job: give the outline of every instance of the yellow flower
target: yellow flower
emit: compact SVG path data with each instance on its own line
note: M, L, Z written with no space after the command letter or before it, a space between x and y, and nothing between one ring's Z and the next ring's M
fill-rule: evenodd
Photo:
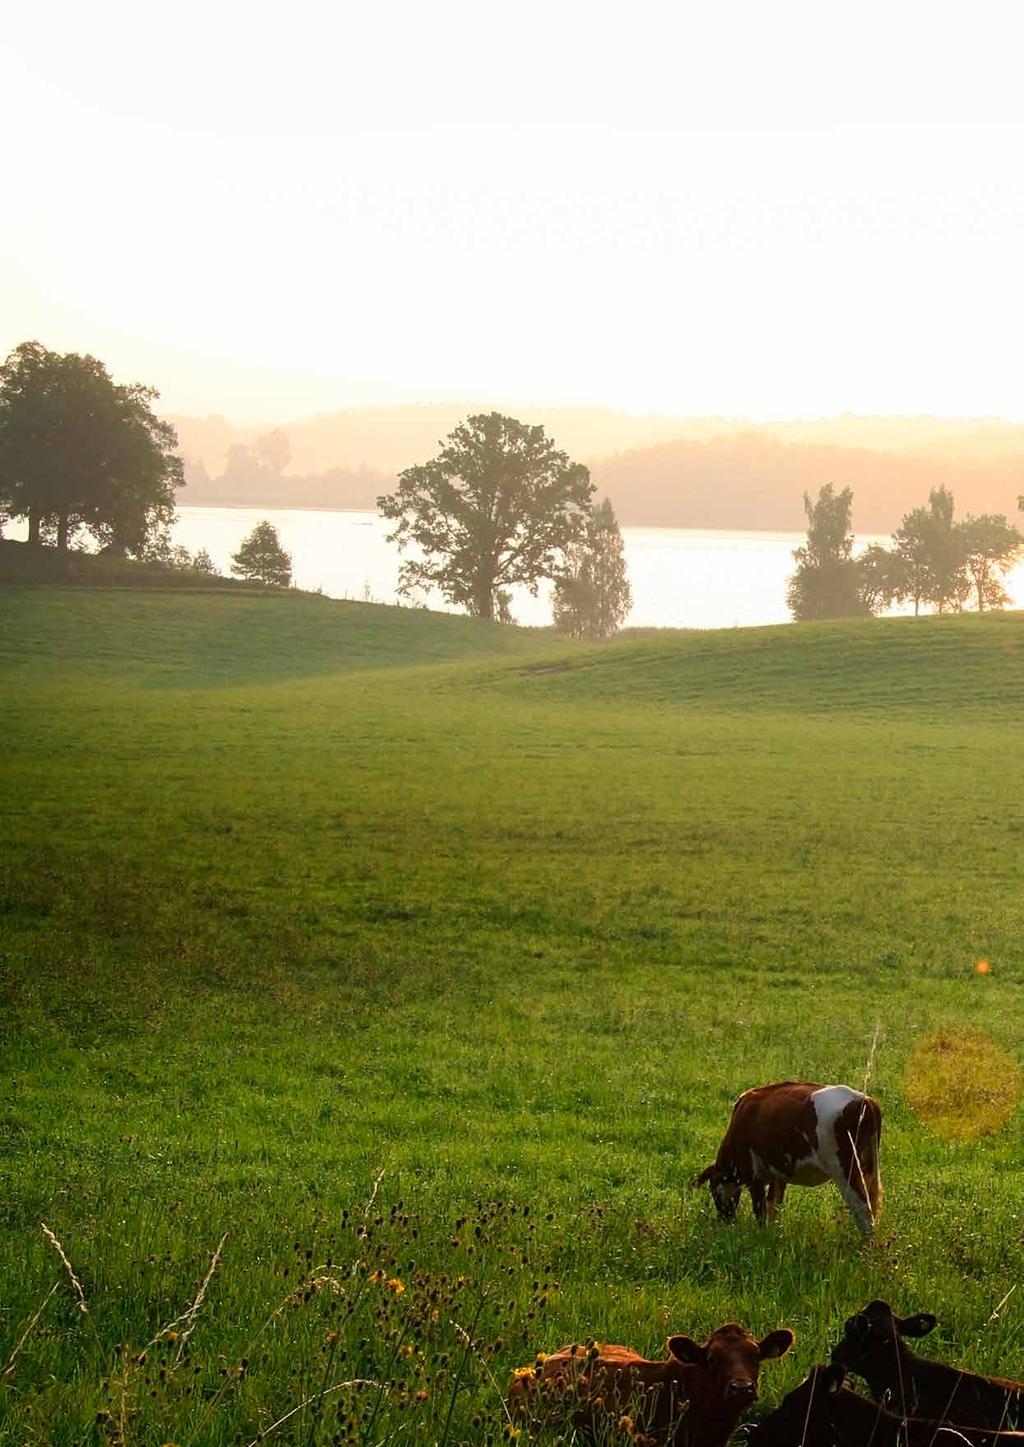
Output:
M392 1278L387 1281L387 1289L396 1295L403 1293L405 1289L403 1282L397 1278Z
M521 1367L513 1370L513 1381L526 1380L533 1380L536 1375L536 1368L533 1364Z

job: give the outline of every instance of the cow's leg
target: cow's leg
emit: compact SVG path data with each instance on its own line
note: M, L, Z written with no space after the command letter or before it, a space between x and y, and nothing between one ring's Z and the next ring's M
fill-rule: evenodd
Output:
M870 1199L869 1188L858 1153L851 1138L840 1136L837 1142L837 1157L833 1174L845 1202L852 1212L862 1234L866 1237L873 1235L875 1223Z
M762 1181L755 1179L750 1181L749 1188L754 1216L758 1224L764 1225L766 1220L765 1185Z
M768 1186L766 1212L769 1221L774 1219L784 1200L786 1189L786 1182L773 1182Z

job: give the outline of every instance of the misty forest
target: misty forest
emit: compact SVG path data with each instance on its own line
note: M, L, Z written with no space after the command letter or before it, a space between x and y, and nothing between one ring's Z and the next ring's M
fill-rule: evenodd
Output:
M17 113L36 118L10 156L11 244L0 256L0 1337L0 1447L1012 1447L1024 1439L1024 754L1024 406L1019 395L1020 39L1010 6L993 18L768 13L741 0L705 14L657 6L606 24L573 3L501 19L451 0L429 14L397 0L370 12L298 12L243 28L187 2L180 12L17 14L0 41Z

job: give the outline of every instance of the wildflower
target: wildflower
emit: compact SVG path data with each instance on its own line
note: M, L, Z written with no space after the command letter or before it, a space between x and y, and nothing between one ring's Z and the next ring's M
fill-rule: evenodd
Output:
M369 1280L374 1284L378 1284L385 1280L385 1273L380 1268L370 1274Z
M387 1281L387 1289L396 1295L403 1293L406 1289L403 1282L397 1278L392 1278Z
M429 1390L425 1388L419 1388L415 1394L414 1399L415 1403L422 1403L428 1400L429 1396Z
M537 1368L535 1364L531 1364L517 1368L513 1370L513 1381L527 1380L531 1381L534 1380L537 1374Z
M629 1416L624 1414L620 1417L618 1425L621 1430L629 1435L633 1435L635 1431L635 1421Z
M399 1349L400 1356L407 1358L413 1356L414 1349L411 1344L403 1344Z
M504 1433L507 1439L513 1442L518 1441L521 1435L521 1429L510 1423L506 1423L504 1429Z

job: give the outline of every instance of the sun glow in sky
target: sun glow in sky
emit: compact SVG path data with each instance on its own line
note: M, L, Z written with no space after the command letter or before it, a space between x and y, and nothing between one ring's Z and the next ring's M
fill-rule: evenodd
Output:
M868 411L1024 416L1020 339L1024 334L1024 97L1019 81L1022 30L1014 4L870 3L632 4L603 11L589 3L312 5L260 9L224 4L58 3L7 14L0 40L0 78L7 116L0 236L0 351L28 338L101 356L118 378L158 385L167 410L279 419L358 403L447 399L612 406L633 410L774 417Z

